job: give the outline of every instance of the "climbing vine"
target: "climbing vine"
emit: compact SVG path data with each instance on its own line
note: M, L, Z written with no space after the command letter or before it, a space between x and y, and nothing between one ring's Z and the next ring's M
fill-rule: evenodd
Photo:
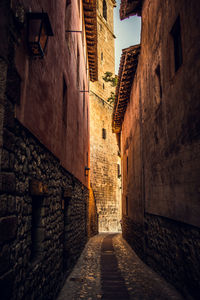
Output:
M103 77L102 78L105 82L109 82L112 87L116 87L117 85L117 76L113 76L113 73L111 72L105 72ZM107 100L110 104L114 103L115 99L115 93L113 92L111 92L110 96Z

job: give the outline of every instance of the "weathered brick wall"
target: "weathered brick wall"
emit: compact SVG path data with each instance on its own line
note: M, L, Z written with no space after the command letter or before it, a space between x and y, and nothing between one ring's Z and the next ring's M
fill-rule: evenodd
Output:
M111 123L112 115L112 106L102 101L102 100L91 93L90 98L90 109L91 113L90 122L90 128L91 136L90 140L91 146L90 158L91 176L91 182L94 193L96 199L97 209L99 216L99 231L116 231L120 230L120 218L121 213L120 204L120 186L121 182L118 176L118 164L119 162L117 142L115 134L112 133ZM106 131L106 138L103 140L102 133L103 127Z
M115 90L109 82L105 82L102 77L103 77L105 72L110 72L115 76L114 45L113 20L113 1L109 0L107 1L107 21L103 16L103 1L98 1L97 17L98 49L98 81L90 84L90 156L91 182L96 200L99 217L99 231L117 231L122 229L119 222L121 218L121 195L120 191L121 185L121 180L118 176L118 164L121 164L118 154L118 149L116 137L112 132L112 113L113 107L106 101ZM106 138L104 139L102 135L103 127L106 131Z

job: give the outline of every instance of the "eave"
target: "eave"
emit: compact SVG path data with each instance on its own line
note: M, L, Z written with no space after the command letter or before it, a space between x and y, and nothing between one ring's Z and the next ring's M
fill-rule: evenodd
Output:
M130 97L131 90L135 74L137 69L138 59L140 52L140 45L136 45L122 50L122 52L118 76L118 83L116 89L116 93L114 106L112 122L112 126L113 132L118 133L121 131L121 127L124 117L124 116Z
M89 68L90 80L93 82L98 80L98 76L97 51L97 0L83 0L84 17L85 23L86 38L87 46L88 58L89 64Z
M142 6L143 0L121 0L120 9L120 19L122 20L126 18L127 18L132 15L136 15L141 16L142 8Z

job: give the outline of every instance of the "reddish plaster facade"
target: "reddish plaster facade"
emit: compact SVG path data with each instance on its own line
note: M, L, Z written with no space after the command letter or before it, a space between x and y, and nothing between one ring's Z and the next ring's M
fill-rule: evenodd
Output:
M142 15L141 50L136 70L125 112L121 120L121 143L122 165L122 207L123 211L122 234L140 256L152 267L178 288L186 299L192 297L198 300L200 291L199 281L200 277L199 253L200 249L200 202L199 186L200 170L200 120L199 116L200 106L200 64L199 53L200 49L199 38L200 21L199 16L200 6L198 1L175 1L143 0ZM122 83L122 93L117 96L123 101L125 95ZM138 14L138 10L127 13ZM123 75L129 77L125 71ZM127 17L126 13L123 17Z
M200 213L198 184L199 172L199 100L200 90L198 82L200 77L199 70L200 62L197 56L199 49L199 18L196 12L199 11L199 4L188 1L182 1L163 3L159 1L151 2L147 0L143 3L142 18L142 27L141 50L137 71L134 80L122 127L122 135L121 144L123 156L123 210L125 214L125 199L128 195L128 213L134 220L142 222L143 211L150 213L163 216L194 225L200 227L199 211ZM175 72L174 62L173 41L171 33L172 28L178 16L180 16L181 28L181 37L183 57L183 62L179 69ZM141 185L145 187L145 196L141 192ZM126 166L127 162L128 156L128 175Z
M27 11L39 12L43 10L48 13L53 30L54 36L49 38L46 54L43 59L34 60L27 55L25 31L24 30L23 39L16 51L16 63L17 69L21 78L21 95L20 102L16 108L16 118L37 137L41 143L45 145L60 161L61 165L88 187L88 178L85 174L85 166L89 166L89 107L88 102L89 98L88 93L88 68L86 52L86 44L84 28L82 22L82 2L74 1L67 2L63 0L58 2L46 0L42 2L28 1L22 1L24 6ZM65 80L66 86L66 95L63 97L63 86ZM67 30L78 31L83 29L83 33L77 32L67 32ZM78 14L81 18L76 18Z

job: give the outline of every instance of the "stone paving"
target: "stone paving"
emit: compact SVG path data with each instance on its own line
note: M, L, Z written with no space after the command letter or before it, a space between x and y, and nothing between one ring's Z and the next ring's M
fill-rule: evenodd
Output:
M168 299L179 300L183 299L179 293L161 277L142 262L122 237L121 234L118 233L112 236L112 244L114 249L114 253L117 259L119 271L124 280L126 288L129 294L129 299L147 300L148 299L157 300L161 299L163 300ZM89 240L73 271L67 279L57 299L58 300L96 300L104 298L104 292L101 286L101 248L104 240L108 234L104 233L95 236Z

